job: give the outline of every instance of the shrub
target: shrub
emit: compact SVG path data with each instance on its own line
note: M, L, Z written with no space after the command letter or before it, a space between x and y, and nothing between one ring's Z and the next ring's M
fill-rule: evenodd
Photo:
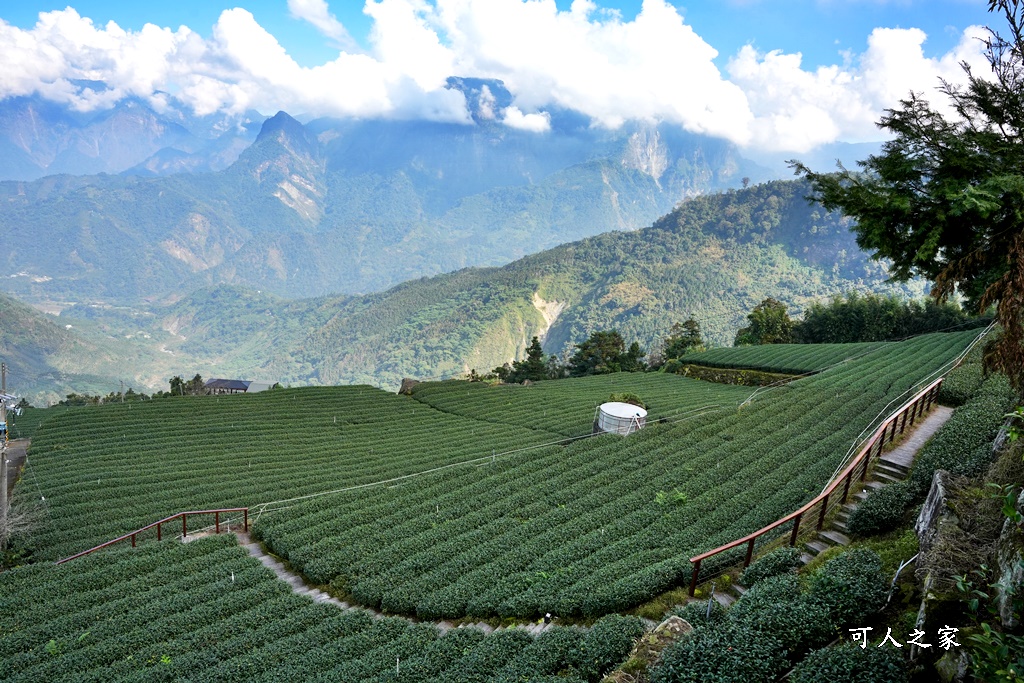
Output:
M643 409L647 409L647 406L643 400L636 394L631 392L623 392L610 394L608 401L625 403L637 406Z
M768 553L746 568L740 578L740 583L748 588L753 586L763 579L792 572L800 566L800 550L793 547L782 547Z
M848 523L848 530L852 535L863 537L888 532L900 526L907 509L915 500L910 488L903 482L895 482L875 491L851 513Z
M794 574L784 574L768 578L752 586L743 597L733 605L728 614L733 619L744 616L748 613L764 608L769 605L794 601L800 598L801 590L798 577Z
M832 683L836 681L857 681L857 683L900 683L908 680L906 665L901 651L892 646L880 647L869 645L863 649L856 645L845 643L839 646L821 649L811 653L795 667L789 679L790 683Z
M583 641L582 672L587 678L596 678L605 674L628 656L635 642L646 631L643 624L638 618L619 615L610 615L597 621L586 634Z
M951 418L922 450L907 480L908 487L917 500L924 498L930 487L936 469L944 469L958 475L971 476L979 474L991 459L991 444L1003 422L1004 416L1015 404L1015 398L1006 376L994 375L985 380L978 392L970 401L958 408Z
M857 548L843 554L827 563L810 579L810 599L825 608L836 626L842 626L860 621L877 611L884 605L887 593L886 580L882 571L880 557L873 551Z
M651 683L734 683L738 681L772 681L787 668L786 652L780 641L771 634L757 632L744 625L726 622L719 626L702 628L694 631L691 636L666 649L659 663L651 672Z
M810 649L823 646L833 638L833 629L829 614L825 608L805 596L783 602L761 604L755 609L749 610L736 618L743 625L762 635L767 634L779 640L782 646L789 652L791 661L797 659Z

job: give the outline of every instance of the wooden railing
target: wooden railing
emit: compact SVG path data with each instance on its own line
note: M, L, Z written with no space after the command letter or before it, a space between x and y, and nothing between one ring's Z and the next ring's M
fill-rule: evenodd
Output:
M929 409L937 398L943 379L939 378L923 389L885 420L846 468L816 497L799 509L753 533L714 549L691 558L692 568L689 595L693 598L698 582L702 561L726 551L747 545L743 568L749 566L757 539L791 521L793 525L789 541L789 546L795 546L803 517L819 506L816 523L816 530L822 530L830 499L842 484L842 494L839 506L846 503L853 478L859 468L859 481L865 480L872 454L879 457L887 440L891 442L899 431L901 435L908 425L913 425L916 419Z
M243 528L248 533L248 508L229 508L219 509L181 512L153 523L109 541L56 562L58 565L81 557L123 541L130 539L132 547L136 547L137 537L138 535L155 527L157 540L162 540L162 526L181 517L182 538L186 538L188 531L187 520L188 516L213 514L215 520L214 525L216 533L221 533L221 524L220 517L221 513L243 512Z

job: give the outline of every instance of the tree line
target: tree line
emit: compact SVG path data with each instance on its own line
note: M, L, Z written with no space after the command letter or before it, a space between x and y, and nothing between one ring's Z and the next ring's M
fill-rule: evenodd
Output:
M734 342L735 346L784 343L846 343L895 340L933 332L983 326L992 321L992 316L971 316L955 302L938 302L933 299L904 301L892 296L852 292L844 296L837 295L827 303L816 302L804 310L803 320L794 320L789 316L786 305L773 298L766 298L747 315L748 325L738 330ZM593 332L584 342L575 345L575 352L564 360L555 355L545 356L539 337L532 337L525 359L503 364L484 376L472 370L468 378L472 381L497 380L506 383L515 383L620 372L659 370L668 362L705 349L699 322L692 317L681 323L675 323L658 347L649 353L635 340L627 346L626 341L616 329Z

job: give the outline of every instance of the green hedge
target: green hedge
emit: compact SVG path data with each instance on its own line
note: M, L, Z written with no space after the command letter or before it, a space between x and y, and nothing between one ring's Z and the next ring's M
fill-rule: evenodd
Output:
M874 492L851 513L848 522L848 531L852 536L864 537L887 532L900 526L904 518L906 510L914 501L913 492L905 482L897 482L888 485Z
M789 679L790 683L834 683L838 681L856 681L856 683L901 683L908 680L907 668L901 651L890 645L882 648L870 645L863 649L857 645L845 643L839 646L821 649L811 653L795 667Z
M991 445L1004 420L1004 416L1015 404L1015 396L1006 377L1002 375L995 375L986 379L972 398L957 409L949 420L920 452L906 483L917 501L927 495L936 469L943 469L959 475L972 476L981 472L991 461Z
M745 625L725 621L721 626L697 629L687 638L665 650L659 663L651 672L651 683L735 683L739 681L771 681L784 672L788 665L782 643L771 634L761 633Z
M800 559L801 551L794 547L783 547L769 552L745 569L740 578L740 583L748 588L767 578L793 572L801 565Z
M826 564L810 579L810 599L826 609L834 625L839 627L860 622L880 609L884 605L887 593L887 582L882 570L881 560L875 552L861 548L856 548L837 557Z

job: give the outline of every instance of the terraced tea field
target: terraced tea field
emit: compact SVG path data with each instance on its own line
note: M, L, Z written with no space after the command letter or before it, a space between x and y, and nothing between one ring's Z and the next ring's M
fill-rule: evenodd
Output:
M270 507L253 528L256 535L317 583L327 583L365 605L431 619L461 616L530 617L547 612L591 617L627 609L688 580L689 557L760 528L812 498L831 477L862 432L956 357L976 335L972 333L935 334L888 346L819 374L761 394L760 399L739 409L731 406L667 424L655 424L630 437L602 436L559 448L529 451L471 468L456 468L407 480L393 486L353 491ZM474 417L472 403L461 408Z
M513 385L494 385L456 381L424 383L415 387L412 394L417 400L447 413L469 416L477 420L528 427L571 436L590 433L597 406L606 401L612 393L631 392L637 394L646 404L651 422L660 418L675 419L701 408L718 408L738 405L751 394L752 388L709 383L664 373L616 373L605 375L540 382L529 386Z
M680 360L685 363L728 369L752 369L775 373L800 374L820 371L841 362L854 360L894 342L863 342L842 344L779 344L711 349L703 352L684 355Z
M364 611L345 610L298 596L229 537L222 536L181 544L152 544L144 548L111 550L56 567L47 563L0 573L0 679L8 683L37 683L41 681L184 681L199 683L241 683L291 681L437 682L551 680L567 683L595 682L624 657L643 628L636 618L613 616L595 624L589 631L555 627L535 638L521 630L503 630L488 636L475 629L457 629L444 634L432 624L416 624L400 618L374 619Z
M533 618L546 612L593 617L627 609L687 580L690 556L756 529L809 500L829 480L861 432L951 361L977 336L969 332L930 335L884 346L784 387L759 392L755 401L741 406L750 389L712 385L676 376L638 374L555 381L517 388L445 383L418 387L415 397L398 396L367 387L309 388L242 396L184 398L70 411L45 421L34 438L29 468L15 495L23 503L46 497L46 518L34 535L39 558L66 556L180 510L244 506L253 507L254 534L306 576L370 607L432 619L464 616ZM588 430L594 406L613 390L636 392L651 403L653 416L675 416L626 438L606 434L561 445L569 435Z
M168 398L148 402L76 408L52 415L33 440L29 471L15 495L26 503L46 497L46 524L35 534L41 558L62 558L182 510L239 507L381 481L508 451L561 441L566 434L531 425L496 422L447 413L407 397L364 386L279 390L249 395ZM666 375L654 383L646 374L627 375L623 388L660 385L663 413L680 412L707 404L708 385L734 404L750 393ZM561 407L575 408L575 415L592 415L592 399L580 398L577 408L563 391ZM551 426L569 430L575 418L561 419L551 407ZM607 396L607 382L600 382L592 394Z

